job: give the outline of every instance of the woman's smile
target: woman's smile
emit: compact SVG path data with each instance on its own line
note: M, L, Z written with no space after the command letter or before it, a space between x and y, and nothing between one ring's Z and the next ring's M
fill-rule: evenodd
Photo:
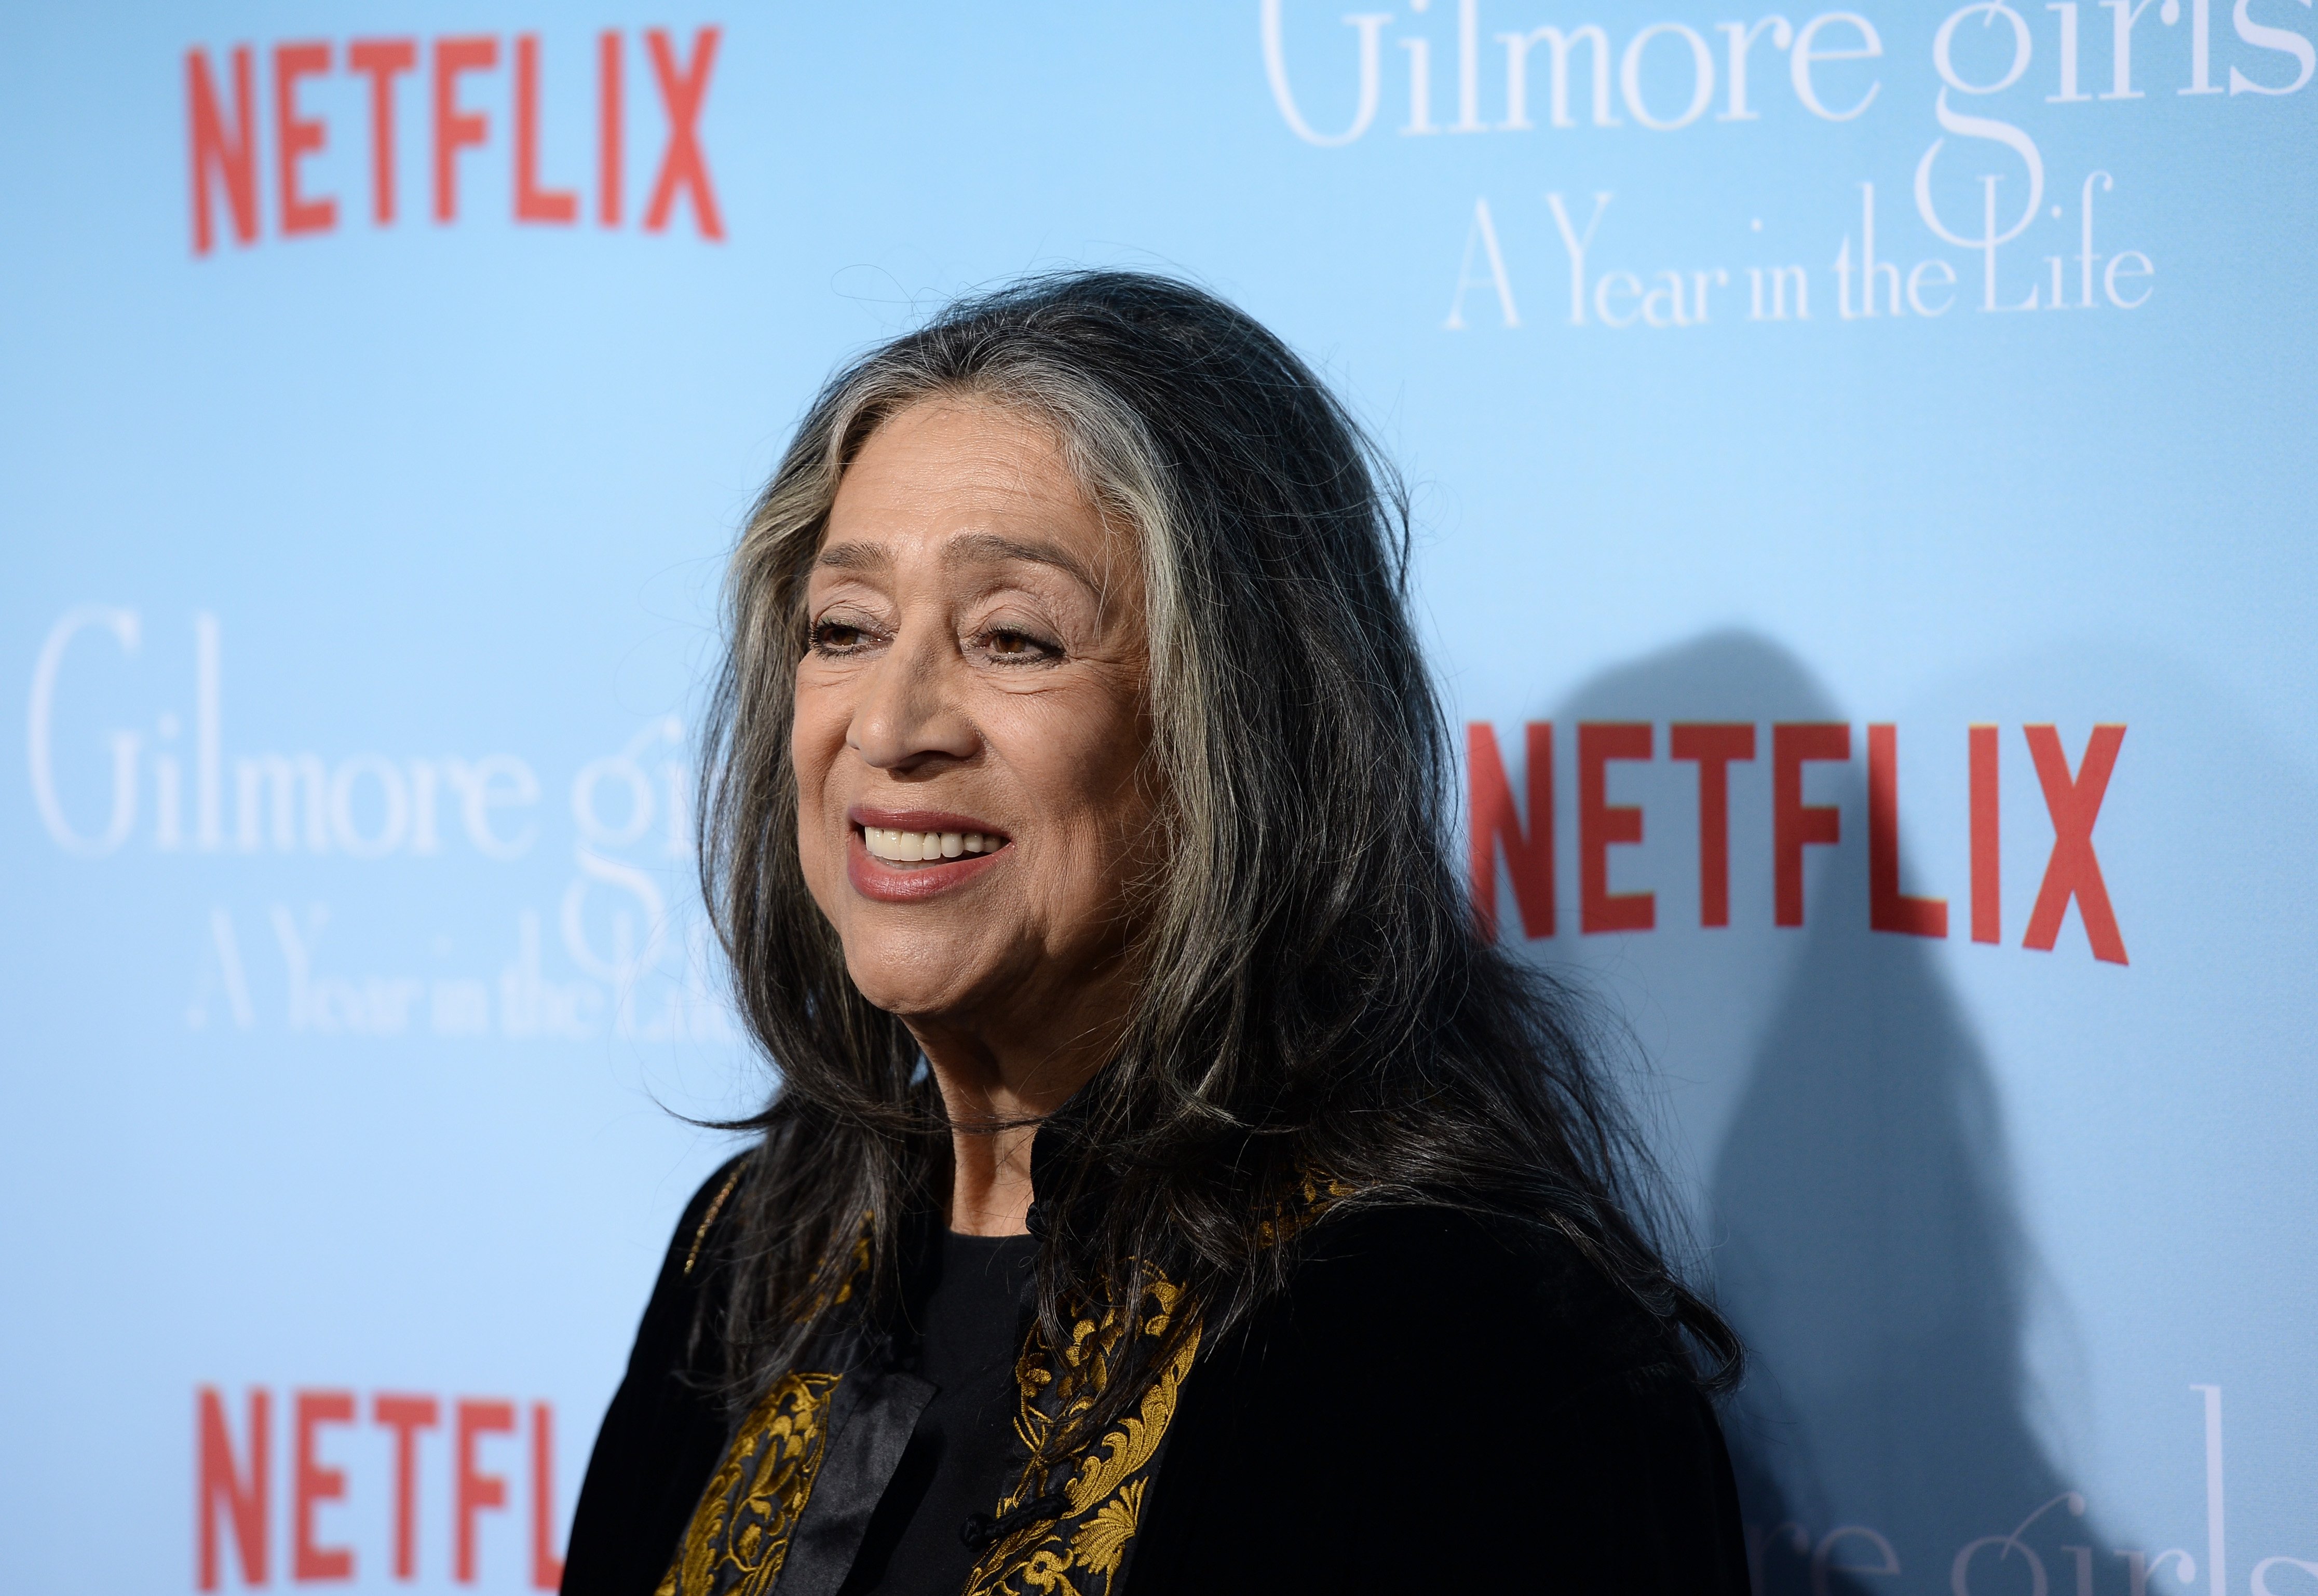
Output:
M995 866L1012 840L996 827L971 816L932 811L886 811L854 806L848 813L851 832L848 860L849 883L857 892L880 902L903 903L922 901L974 881Z
M999 828L975 817L945 811L884 811L855 805L847 816L870 856L888 864L930 864L997 852L1011 840Z

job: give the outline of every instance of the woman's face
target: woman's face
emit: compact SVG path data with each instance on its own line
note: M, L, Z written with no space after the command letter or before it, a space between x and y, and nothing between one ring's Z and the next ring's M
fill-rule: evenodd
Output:
M1131 535L1109 527L1067 470L1050 432L1001 408L966 399L919 401L879 425L844 474L807 587L810 647L797 672L792 755L799 784L799 847L809 889L840 936L850 976L869 1001L910 1021L924 1041L929 1028L1072 1039L1120 1003L1127 901L1151 816L1137 776L1148 742L1142 699L1146 652L1140 576Z

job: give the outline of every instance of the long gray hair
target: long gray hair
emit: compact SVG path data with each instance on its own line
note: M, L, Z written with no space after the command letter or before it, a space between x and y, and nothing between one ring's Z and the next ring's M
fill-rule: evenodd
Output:
M1189 1287L1211 1333L1226 1329L1286 1279L1273 1223L1292 1184L1320 1170L1368 1202L1450 1203L1556 1228L1700 1353L1710 1384L1736 1377L1737 1339L1662 1256L1651 1169L1598 1063L1602 1035L1574 992L1500 952L1479 929L1453 860L1452 763L1446 725L1406 612L1408 512L1392 469L1307 364L1246 314L1190 284L1145 273L1092 271L1036 278L961 303L844 368L822 389L746 523L728 578L729 649L713 702L700 811L703 883L748 1027L779 1072L768 1107L739 1125L763 1133L737 1204L731 1288L714 1319L741 1397L789 1367L851 1269L866 1224L869 1313L892 1304L904 1227L943 1207L950 1131L910 1032L853 989L835 933L809 897L797 854L797 790L788 752L795 669L806 649L804 589L842 472L879 423L912 403L940 396L1003 406L1050 428L1091 499L1136 540L1148 601L1150 749L1145 780L1159 803L1165 864L1141 896L1135 1001L1120 1042L1062 1125L1042 1134L1040 1321L1056 1336L1074 1303L1135 1303L1155 1275ZM1142 1371L1129 1367L1062 1445L1094 1432L1137 1397Z

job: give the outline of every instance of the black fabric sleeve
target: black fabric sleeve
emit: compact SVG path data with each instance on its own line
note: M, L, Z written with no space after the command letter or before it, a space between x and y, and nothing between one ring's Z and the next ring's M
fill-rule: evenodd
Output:
M1746 1596L1747 1568L1731 1472L1712 1408L1655 1327L1565 1245L1509 1239L1462 1216L1414 1210L1351 1217L1297 1270L1289 1290L1199 1366L1187 1383L1125 1583L1130 1596L1522 1592L1640 1596Z
M687 1353L700 1296L722 1273L714 1233L694 1252L711 1206L736 1176L743 1158L735 1158L713 1174L688 1203L675 1232L642 1321L624 1376L604 1418L582 1484L571 1529L562 1586L562 1596L651 1596L665 1573L702 1490L725 1444L728 1419L714 1387L715 1353L706 1350L696 1363Z

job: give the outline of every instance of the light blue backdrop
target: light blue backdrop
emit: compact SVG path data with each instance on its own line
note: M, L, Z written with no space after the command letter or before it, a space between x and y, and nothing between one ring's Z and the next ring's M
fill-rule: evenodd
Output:
M2137 0L1812 13L1445 0L1344 14L1322 5L760 7L634 13L531 4L9 6L0 23L0 627L23 720L7 757L0 1221L0 1584L11 1591L168 1592L275 1584L523 1590L552 1576L580 1467L676 1208L727 1143L676 1118L744 1109L768 1079L733 1037L700 945L679 808L721 552L802 406L831 364L960 290L1043 266L1110 262L1187 272L1247 305L1338 381L1415 485L1423 615L1459 720L1487 722L1537 813L1522 724L1553 721L1558 931L1537 955L1592 969L1656 1061L1649 1104L1760 1370L1731 1417L1763 1590L2286 1596L2318 1592L2318 1089L2312 1071L2318 772L2310 753L2318 101L2308 0ZM2127 727L2091 838L2129 964L2098 960L2075 905L2049 952L2023 945L2056 833L2023 728L2049 723L2075 771L2098 723ZM1656 759L1608 767L1601 801L1641 809L1642 841L1606 849L1606 890L1656 893L1653 931L1585 934L1577 722L1648 722ZM1840 840L1806 848L1803 925L1774 925L1774 722L1845 723L1851 759L1809 767L1802 798L1837 808ZM1702 928L1697 767L1668 758L1669 724L1754 723L1758 757L1730 770L1730 926ZM1867 726L1896 726L1903 887L1949 901L1947 938L1871 930ZM1999 729L2000 941L1971 941L1968 728ZM394 220L378 221L373 83L393 113ZM653 229L675 105L696 98L699 176L678 160ZM604 223L605 50L620 81L614 225Z

